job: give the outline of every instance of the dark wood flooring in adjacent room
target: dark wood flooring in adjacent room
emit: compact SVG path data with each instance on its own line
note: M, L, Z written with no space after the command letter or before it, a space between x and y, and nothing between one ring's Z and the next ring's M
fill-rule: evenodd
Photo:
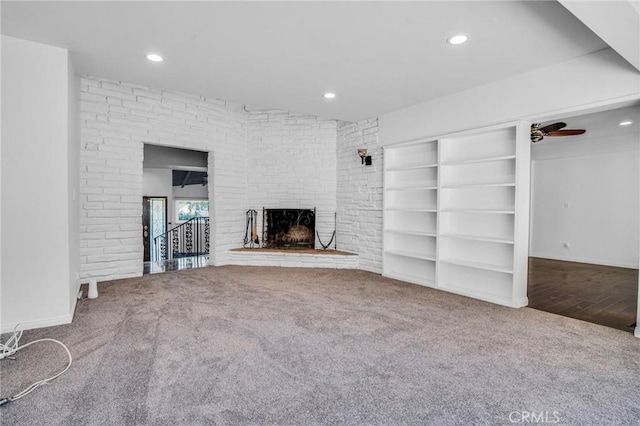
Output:
M633 325L636 320L638 289L638 269L623 268L537 258L529 258L529 272L528 291L529 307L622 330L633 332Z

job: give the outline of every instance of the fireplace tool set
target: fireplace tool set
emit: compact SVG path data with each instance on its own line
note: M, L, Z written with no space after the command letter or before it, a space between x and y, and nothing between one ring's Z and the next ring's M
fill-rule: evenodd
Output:
M245 234L243 248L260 248L260 243L257 230L257 214L258 214L256 210L251 209L246 212L246 230Z

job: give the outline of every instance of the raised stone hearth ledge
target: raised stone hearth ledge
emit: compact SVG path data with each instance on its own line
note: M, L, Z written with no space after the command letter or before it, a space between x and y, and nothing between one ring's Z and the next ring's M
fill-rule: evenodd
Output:
M229 263L234 265L257 266L307 267L314 268L357 269L358 267L359 258L357 254L334 250L300 249L272 249L260 248L252 249L238 248L236 249L231 249L229 255Z

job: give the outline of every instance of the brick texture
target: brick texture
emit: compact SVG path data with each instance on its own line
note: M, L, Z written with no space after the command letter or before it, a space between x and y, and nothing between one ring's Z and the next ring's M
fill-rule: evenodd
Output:
M80 186L81 208L81 279L95 278L101 281L142 275L143 250L141 230L143 181L143 147L145 143L205 151L209 153L209 198L211 202L211 264L216 265L250 261L230 253L229 249L242 246L245 229L245 212L249 209L259 210L259 230L262 226L262 208L317 208L316 227L320 238L326 245L337 225L336 248L359 254L356 261L336 261L336 267L357 267L375 272L381 272L382 216L382 152L377 139L377 120L347 123L277 110L251 107L224 101L85 76L81 81L81 157ZM373 158L374 166L361 165L356 149L366 147ZM272 262L293 267L297 258L289 257L285 261L273 258L260 259L260 264ZM319 266L317 260L299 257L299 266ZM329 258L323 258L322 266L330 266Z
M332 254L317 254L297 253L294 249L289 252L281 252L267 253L258 251L254 252L241 251L241 252L234 251L230 252L230 262L235 265L254 266L270 266L293 267L325 268L342 269L358 269L358 255L349 256Z
M326 120L311 116L300 115L274 110L249 109L248 124L248 205L259 212L259 229L262 230L262 208L285 208L316 209L316 230L322 242L326 245L330 240L335 227L336 197L336 150L337 124L335 120ZM321 248L316 235L316 248Z
M338 249L359 254L359 268L365 270L378 273L382 273L382 232L383 174L383 150L378 141L378 119L372 119L354 123L339 122L337 130L337 225ZM374 163L370 166L362 165L361 160L357 153L358 148L366 148Z
M247 143L246 132L247 114L241 105L217 100L84 76L81 81L81 161L80 181L81 210L81 279L93 277L102 280L141 276L143 251L141 231L143 162L143 145L147 143L209 152L210 177L209 198L216 201L212 207L212 238L216 239L211 255L213 264L226 264L229 248L237 247L238 236L243 232L242 218L246 203L246 161Z

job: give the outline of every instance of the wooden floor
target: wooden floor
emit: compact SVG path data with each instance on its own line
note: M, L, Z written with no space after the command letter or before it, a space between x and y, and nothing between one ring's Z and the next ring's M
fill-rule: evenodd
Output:
M528 291L529 307L540 310L632 332L636 321L638 285L638 270L537 258L529 258L529 272Z

